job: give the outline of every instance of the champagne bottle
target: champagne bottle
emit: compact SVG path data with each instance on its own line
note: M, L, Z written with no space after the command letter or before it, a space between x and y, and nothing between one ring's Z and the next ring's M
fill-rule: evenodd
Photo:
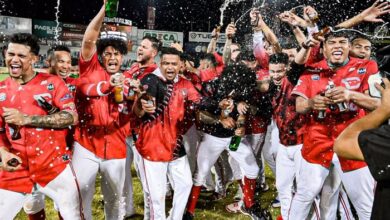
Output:
M337 103L337 106L340 112L343 112L348 110L348 106L346 102L340 102L342 103ZM328 89L331 89L335 88L335 85L333 81L329 81L328 84Z
M40 106L50 115L55 113L59 111L59 109L53 105L48 102L44 97L40 96L37 99L37 101L39 105Z
M227 37L228 39L232 39L234 36L232 34L228 34ZM231 24L233 24L234 26L235 21L233 17L231 19Z
M318 13L314 12L312 13L308 13L308 15L309 19L315 23L318 23L319 19L319 17Z
M15 158L13 158L9 160L8 159L7 164L8 166L15 167L19 165L21 163Z
M323 120L326 116L326 110L319 110L318 113L317 117L319 120ZM325 96L325 92L323 92L319 95L324 96Z
M15 158L11 158L11 159L7 161L7 165L13 167L15 167L19 165L21 163ZM0 168L2 165L2 160L0 156Z
M313 33L312 35L315 40L319 40L319 37L323 37L331 31L331 28L328 26L326 26L326 27L322 29L318 32L317 33Z
M143 99L147 101L149 105L150 104L155 105L155 101L154 97L147 93L147 90L148 86L146 85L140 85L139 89L141 93L141 96L139 98L140 100Z
M20 130L20 126L14 125L10 125L8 126L12 129L11 132L12 130L11 139L13 140L17 140L21 138Z
M233 151L237 151L238 148L241 141L241 136L234 135L231 139L231 141L229 145L229 150ZM239 116L236 123L237 125L237 129L243 127L245 124L245 115L239 115Z
M253 0L252 10L255 9L260 10L261 4L262 4L259 0L255 0L254 2ZM256 19L253 21L251 21L251 26L256 27L258 23L260 18L259 14L256 14Z
M229 105L226 105L222 106L222 110L221 115L222 118L227 118L231 112L231 108L230 108L233 103L232 104L233 100L232 97L233 99L234 90L233 90L228 94L227 99L229 101Z
M123 92L123 86L115 86L113 91L114 95L114 99L116 103L122 103L124 101ZM122 73L118 72L119 73L115 73L114 77L118 78L122 76Z
M107 17L112 18L117 16L118 8L119 4L119 0L107 0L105 7L105 13Z

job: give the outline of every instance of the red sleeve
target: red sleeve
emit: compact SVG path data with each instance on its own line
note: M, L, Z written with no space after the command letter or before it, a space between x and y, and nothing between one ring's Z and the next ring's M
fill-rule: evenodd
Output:
M91 59L89 61L85 61L81 55L81 53L80 52L79 65L80 77L83 76L88 75L99 69L99 68L102 69L102 68L99 62L97 53L95 52Z
M211 69L207 69L205 70L201 70L199 74L200 78L202 82L206 82L214 79L220 75L217 72L217 71Z
M258 82L259 81L268 80L270 79L270 75L268 71L269 70L263 69L258 70L256 73Z
M220 75L222 72L224 68L223 57L216 52L213 53L213 54L217 62L217 65L216 70L218 75Z
M311 50L307 61L306 64L307 65L313 64L319 62L323 59L322 56L322 54L320 52L320 45L316 45L318 46L313 47Z
M200 78L197 74L191 72L185 71L184 71L183 75L199 90L203 89L202 88L201 82L202 84L202 82Z
M257 33L255 33L253 37L253 48L254 56L255 56L257 60L259 65L264 69L268 69L269 61L269 57L264 47L264 43L262 37L263 39L263 34Z
M306 99L311 98L311 82L310 80L311 74L306 73L301 76L298 81L292 92L292 94L306 98Z
M364 78L362 80L362 85L360 87L362 93L363 93L369 89L368 78L372 75L378 73L378 66L376 62L374 61L369 61L367 64L367 71L365 75L364 73Z
M109 82L105 81L95 82L90 82L89 78L84 76L78 79L77 79L76 83L77 91L86 96L93 97L105 96L109 94L110 94L113 89Z

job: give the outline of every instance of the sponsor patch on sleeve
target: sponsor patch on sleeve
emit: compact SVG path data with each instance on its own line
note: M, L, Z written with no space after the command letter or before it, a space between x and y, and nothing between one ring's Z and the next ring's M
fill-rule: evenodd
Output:
M318 74L314 74L311 76L312 80L317 81L321 78L320 77Z
M61 98L60 99L61 102L64 101L68 100L72 98L73 98L71 94L68 93L66 94Z
M357 74L365 74L367 70L365 69L367 68L359 68L357 72L359 73Z

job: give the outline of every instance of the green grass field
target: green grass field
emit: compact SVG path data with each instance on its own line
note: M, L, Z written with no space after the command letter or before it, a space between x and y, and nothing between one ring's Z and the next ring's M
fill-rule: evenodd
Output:
M249 220L250 218L241 214L231 214L225 211L225 205L229 204L233 201L233 197L237 189L238 184L231 184L228 190L227 198L216 202L210 202L209 199L210 194L202 193L197 206L195 219L204 220L212 219L217 220L229 219L234 220ZM267 166L266 171L267 182L270 187L270 189L257 198L261 203L264 208L268 207L272 214L274 219L280 214L280 208L271 208L270 205L271 201L275 198L275 193L274 178ZM136 176L134 169L131 175L133 175L134 193L134 203L136 211L136 215L128 219L143 220L143 194L140 181ZM100 191L100 180L97 180L96 192L93 201L93 214L94 220L104 220L103 205L103 198ZM53 220L58 219L57 214L53 207L53 203L50 199L46 199L46 215L48 220ZM20 220L27 220L28 218L22 210L15 219ZM171 206L171 202L169 199L166 210L168 212Z
M0 76L0 81L1 81L8 77L10 75L3 73L1 73Z

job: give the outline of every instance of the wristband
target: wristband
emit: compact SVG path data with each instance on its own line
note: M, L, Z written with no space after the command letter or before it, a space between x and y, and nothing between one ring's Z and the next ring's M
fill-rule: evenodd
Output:
M302 42L301 45L304 49L309 49L309 46L305 43L307 42Z

